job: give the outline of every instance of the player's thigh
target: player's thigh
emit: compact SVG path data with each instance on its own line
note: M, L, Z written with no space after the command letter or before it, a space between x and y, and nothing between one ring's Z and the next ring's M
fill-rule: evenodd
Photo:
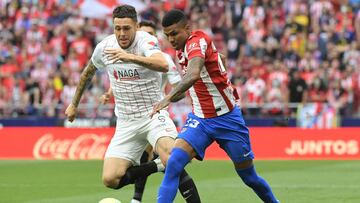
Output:
M214 141L212 137L207 133L206 128L206 124L203 119L199 118L191 113L188 116L186 123L181 130L175 143L175 147L183 148L187 151L191 153L195 152L196 156L195 157L200 160L204 160L203 159L205 155L206 148ZM192 150L189 149L191 148Z
M174 143L174 139L177 137L177 132L175 124L173 122L170 118L168 112L164 110L161 110L158 114L154 115L149 126L147 137L148 142L153 146L155 153L159 154L161 157L161 153L169 154L170 153Z
M143 152L148 144L145 133L138 133L144 127L135 122L124 122L122 123L117 123L117 127L114 135L107 149L105 154L105 158L115 158L124 159L129 161L133 164L136 165L140 164L140 159Z
M130 161L125 159L112 157L109 157L104 159L103 167L102 178L104 182L111 182L115 181L119 179L125 174L127 169L134 164Z
M170 155L172 149L173 149L175 141L175 139L171 137L165 136L164 137L160 137L157 141L155 145L156 152L159 156L164 165L165 165Z
M176 139L174 147L179 148L180 148L189 154L189 155L191 159L195 157L197 154L193 147L185 140L180 138L179 138L177 139Z

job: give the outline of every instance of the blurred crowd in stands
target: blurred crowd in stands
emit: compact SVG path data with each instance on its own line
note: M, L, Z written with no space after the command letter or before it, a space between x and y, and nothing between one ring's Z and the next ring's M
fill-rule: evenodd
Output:
M193 29L202 29L212 36L218 50L227 56L227 63L229 75L241 98L240 103L245 114L251 116L266 116L281 115L294 116L297 106L307 103L327 103L338 111L341 116L359 117L360 89L360 0L185 0L143 0L148 7L140 13L141 19L152 20L159 26L159 36L162 48L175 58L175 52L161 34L161 19L164 13L171 8L184 10L191 20ZM111 15L106 19L83 18L79 8L83 0L0 0L0 118L28 116L63 117L66 106L70 103L82 70L86 64L96 43L112 32ZM106 117L113 116L113 109L99 105L99 97L109 86L107 74L99 72L94 79L93 83L83 95L81 116L90 117ZM187 99L169 109L175 117L185 117L184 113L192 110Z

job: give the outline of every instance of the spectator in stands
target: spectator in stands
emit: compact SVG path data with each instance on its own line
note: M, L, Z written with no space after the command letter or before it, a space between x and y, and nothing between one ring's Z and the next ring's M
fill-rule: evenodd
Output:
M260 112L260 111L259 107L262 106L265 101L265 94L266 86L265 82L259 75L259 70L254 69L252 73L252 76L246 81L244 90L243 95L244 102L246 103L246 111L249 115L258 116Z
M330 87L327 94L327 99L331 107L335 108L340 114L341 115L345 115L347 110L346 108L348 105L348 95L347 91L343 88L341 86L341 81L339 80L334 80L330 82Z
M289 89L288 94L288 101L292 104L296 103L300 104L304 104L307 101L308 87L305 81L301 76L298 70L296 69L292 72L292 76L289 83L288 88ZM296 108L290 107L293 110L290 112L294 113L296 112Z
M37 81L36 81L31 77L30 77L26 79L25 92L26 90L25 99L27 105L26 108L26 114L29 115L37 116L41 107L41 92L40 87Z

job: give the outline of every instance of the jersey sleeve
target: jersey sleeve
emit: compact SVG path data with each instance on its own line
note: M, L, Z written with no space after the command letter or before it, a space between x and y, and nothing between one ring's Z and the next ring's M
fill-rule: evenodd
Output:
M149 35L149 36L144 37L140 42L139 46L144 56L148 57L156 53L161 53L161 49L160 51L158 40L153 36Z
M168 65L169 71L166 73L167 77L168 80L171 85L173 85L181 81L181 77L179 73L175 64L172 59L169 55L164 53L164 55L168 63Z
M93 64L94 64L96 68L100 70L104 70L105 68L105 64L103 60L104 54L103 50L104 50L103 42L100 42L95 48L92 55L91 60Z
M204 36L199 35L195 35L191 37L186 44L186 51L188 56L188 60L190 60L195 57L198 57L205 58L206 51L208 47L207 42Z

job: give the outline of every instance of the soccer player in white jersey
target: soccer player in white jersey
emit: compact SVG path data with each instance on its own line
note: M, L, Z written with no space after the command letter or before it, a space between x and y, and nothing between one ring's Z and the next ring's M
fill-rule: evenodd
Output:
M161 87L160 89L164 94L166 84L168 83L175 88L176 84L181 81L181 77L174 62L169 54L164 53L164 58L165 56L168 63L168 67L169 71L161 75L162 77ZM141 202L147 179L147 177L136 180L134 184L135 189L133 197L130 203L137 203ZM138 26L138 30L146 32L156 37L156 25L151 21L141 21ZM153 159L153 153L151 145L148 146L142 155L139 163L145 163ZM108 103L113 96L112 90L110 87L107 92L100 97L100 103L104 104Z
M74 120L81 97L85 89L92 79L97 69L107 70L115 100L115 113L118 118L115 133L105 154L102 177L104 185L110 188L118 189L128 184L134 183L137 179L145 177L162 169L161 161L166 163L174 144L174 139L177 135L176 129L166 110L153 117L148 117L152 110L152 105L159 101L161 97L160 85L162 72L168 72L168 63L159 48L157 39L146 32L137 31L137 14L134 7L127 5L121 5L114 9L113 14L114 34L107 37L97 45L88 64L83 71L72 102L67 108L65 113L71 123ZM196 187L191 179L184 170L180 178L179 189L187 202L201 202ZM161 162L149 162L138 166L142 153L149 142L160 157Z

